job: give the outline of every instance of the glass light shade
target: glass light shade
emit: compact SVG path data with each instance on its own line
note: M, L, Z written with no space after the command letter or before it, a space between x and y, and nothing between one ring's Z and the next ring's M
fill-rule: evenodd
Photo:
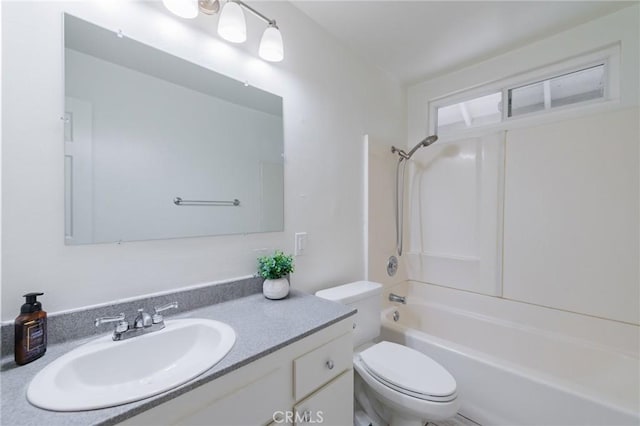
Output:
M198 0L163 0L163 3L166 8L174 14L180 17L190 19L197 17L199 9L198 6Z
M283 60L284 56L284 52L282 36L278 28L274 26L269 26L265 31L262 37L259 48L259 56L266 61L275 62L279 62Z
M243 11L240 5L232 1L227 1L224 6L220 15L218 26L218 34L226 40L235 43L240 43L245 42L247 37L246 32L246 23Z

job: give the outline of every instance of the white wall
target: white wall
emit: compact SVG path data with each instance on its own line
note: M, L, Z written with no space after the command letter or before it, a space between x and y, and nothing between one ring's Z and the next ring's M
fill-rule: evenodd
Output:
M3 320L12 319L25 291L44 290L43 305L50 312L206 282L254 274L256 257L263 248L292 250L293 232L308 231L308 245L305 255L298 257L292 287L309 291L363 278L363 135L367 133L392 141L404 135L404 98L398 83L359 60L287 2L260 2L260 11L276 18L284 36L286 58L281 64L268 64L256 58L257 46L263 25L253 17L247 16L250 38L245 48L240 49L196 28L202 27L215 32L215 18L202 16L190 27L155 4L102 2L58 3L47 2L3 3L2 25L3 61L2 135L3 209L2 284ZM112 30L121 29L126 35L278 95L284 98L285 171L285 232L277 233L76 246L64 246L63 122L62 19L63 10Z
M503 267L504 275L499 291L490 291L462 276L459 267L434 277L434 264L427 265L431 278L423 271L411 272L421 264L410 263L409 278L417 278L423 282L491 295L580 314L635 324L640 323L639 218L640 193L638 120L640 57L640 8L638 4L497 57L411 87L408 91L408 132L410 144L428 134L428 101L489 84L616 44L620 44L619 87L608 101L569 111L494 126L491 131L507 130L504 161L505 195L499 198L504 200L504 226L500 222L494 235L504 242L502 264L495 264L497 272ZM411 240L418 243L418 252L437 244L454 247L454 254L464 257L467 253L455 248L456 243L479 244L470 234L463 238L455 232L462 228L456 221L462 217L462 224L487 229L468 206L447 204L446 191L452 191L449 202L466 191L468 200L482 193L483 186L460 188L447 184L454 178L463 179L462 168L442 163L438 181L445 189L438 191L435 180L421 181L422 186L415 201L428 206L411 219ZM436 155L425 151L417 155L416 160L424 162ZM490 165L488 156L475 168L478 172ZM438 227L425 212L437 213ZM448 231L455 243L442 237Z
M507 143L504 218L504 264L503 297L640 325L639 227L640 223L640 164L638 160L640 133L638 123L640 109L632 108L508 132Z

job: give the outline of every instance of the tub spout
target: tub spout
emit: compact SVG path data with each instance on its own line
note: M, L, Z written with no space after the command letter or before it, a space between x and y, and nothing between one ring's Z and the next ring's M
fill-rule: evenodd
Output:
M397 302L402 304L406 304L406 297L397 295L393 293L390 293L389 296L389 301L393 302Z

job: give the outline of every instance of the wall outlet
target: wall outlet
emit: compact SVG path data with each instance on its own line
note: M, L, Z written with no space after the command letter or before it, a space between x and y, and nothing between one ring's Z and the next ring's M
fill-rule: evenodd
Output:
M307 233L305 232L298 232L300 233L295 233L294 252L295 256L298 256L303 255L306 249L307 243Z

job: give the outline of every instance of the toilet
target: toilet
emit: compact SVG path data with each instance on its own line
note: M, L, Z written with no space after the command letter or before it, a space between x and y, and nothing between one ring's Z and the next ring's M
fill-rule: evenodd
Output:
M354 390L356 402L369 417L363 424L399 426L423 426L429 421L443 420L455 416L459 406L456 389L456 381L448 371L435 361L418 351L402 345L385 341L375 343L374 339L379 337L381 324L382 284L367 281L359 281L316 292L316 296L351 306L357 309L354 322L354 352L353 361L355 372ZM359 416L357 412L354 419L359 422Z

